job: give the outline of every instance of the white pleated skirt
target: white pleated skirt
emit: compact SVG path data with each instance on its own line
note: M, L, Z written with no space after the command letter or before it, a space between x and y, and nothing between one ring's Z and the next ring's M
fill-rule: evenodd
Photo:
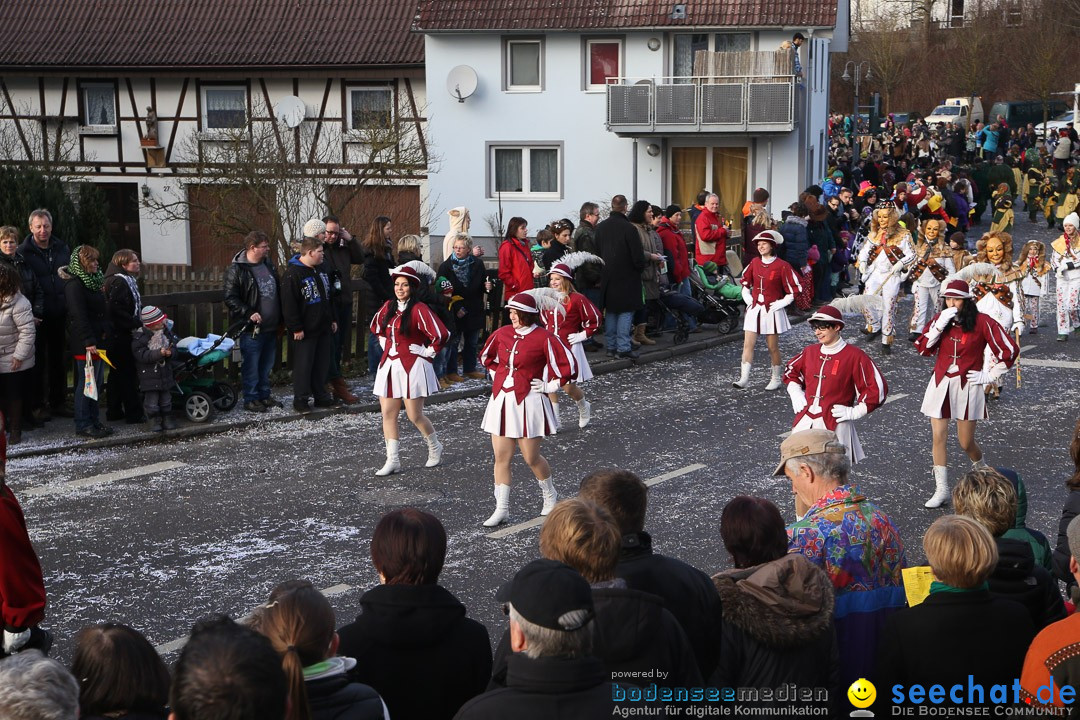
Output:
M430 361L424 358L417 358L413 364L411 371L407 373L400 357L388 360L378 367L372 392L379 397L412 399L426 397L438 391L439 385Z
M570 345L571 352L575 360L578 372L577 376L573 382L579 384L588 381L593 377L582 342Z
M533 438L556 434L557 424L550 401L545 394L531 391L520 404L512 390L502 392L490 399L487 405L481 427L485 431L491 434L511 438Z
M837 423L835 432L839 441L848 448L848 457L851 464L855 464L864 459L865 455L852 421L842 421ZM811 429L828 429L823 418L814 418L804 415L792 428L793 432Z
M787 332L791 327L785 308L769 311L762 304L747 308L744 321L744 331L755 332L762 335L775 334L781 334Z
M948 418L960 420L979 420L987 418L984 389L984 385L975 385L965 381L961 386L962 375L951 377L947 376L938 384L932 375L925 392L921 412L929 418Z

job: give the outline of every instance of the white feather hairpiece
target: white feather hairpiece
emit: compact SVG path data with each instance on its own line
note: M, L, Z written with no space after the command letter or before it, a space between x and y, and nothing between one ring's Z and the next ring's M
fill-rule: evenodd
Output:
M538 310L542 313L546 311L554 311L561 316L564 316L566 311L562 303L563 295L559 292L551 288L538 288L521 292L530 295L536 302Z
M837 299L831 300L830 305L836 308L843 315L853 315L862 313L866 310L873 309L881 310L883 306L883 298L879 295L854 295Z
M994 264L983 262L978 262L967 266L946 278L942 283L943 286L952 280L957 279L963 280L969 283L975 276L992 275L996 277L1001 275L1000 271Z
M555 261L558 264L564 264L572 270L574 270L586 263L595 263L604 264L604 260L600 257L594 254L583 251L578 251L563 255L562 257Z
M402 268L410 268L420 277L425 279L429 285L436 280L435 272L425 263L418 260L414 260L395 267L389 272L392 275L399 273Z

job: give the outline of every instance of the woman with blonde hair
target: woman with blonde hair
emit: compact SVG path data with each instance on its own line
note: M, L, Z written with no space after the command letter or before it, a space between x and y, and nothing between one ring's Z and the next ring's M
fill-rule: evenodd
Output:
M356 664L356 660L336 656L339 642L334 611L325 597L307 581L290 581L279 585L272 591L268 603L256 610L251 621L252 628L268 638L281 659L288 685L290 701L285 720L333 720L344 717L354 720L389 720L389 713L379 694L369 686L350 680L348 673Z

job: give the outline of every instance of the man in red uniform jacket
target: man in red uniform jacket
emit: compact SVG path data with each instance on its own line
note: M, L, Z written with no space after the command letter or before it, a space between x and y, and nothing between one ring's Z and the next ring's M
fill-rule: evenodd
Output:
M710 261L714 262L723 273L726 269L727 261L726 254L727 230L718 214L719 206L719 197L713 193L707 196L702 212L698 215L695 225L696 232L695 253L695 262L699 265L704 265Z

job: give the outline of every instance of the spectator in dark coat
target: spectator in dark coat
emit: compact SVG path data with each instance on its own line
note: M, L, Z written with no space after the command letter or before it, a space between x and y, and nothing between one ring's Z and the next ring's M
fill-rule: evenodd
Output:
M241 376L244 399L244 409L250 412L262 413L273 407L281 407L281 403L272 397L269 379L277 354L277 331L282 319L281 310L280 283L277 270L269 260L270 240L262 231L254 231L245 236L245 248L237 252L225 273L224 282L225 303L230 312L230 321L235 324L246 323L237 341L242 357Z
M112 365L108 378L106 419L110 421L126 420L130 425L146 421L139 392L139 386L132 349L132 332L142 326L139 316L141 309L141 297L135 280L141 269L141 263L137 254L129 249L121 249L114 254L105 274L104 290L108 315L108 323L106 328L105 347Z
M58 271L67 265L71 251L66 243L52 234L52 216L46 209L39 209L32 212L29 219L30 233L19 247L19 252L31 267L44 296L44 315L37 331L35 371L35 380L27 401L38 410L37 419L47 419L49 414L67 417L72 416L65 406L69 354L65 345L66 309L65 283L58 275Z
M451 256L439 266L437 275L449 280L453 287L453 296L462 298L453 306L454 330L448 345L447 366L451 382L462 379L458 375L458 346L463 342L461 369L466 378L481 379L487 375L477 369L478 337L485 323L484 305L485 268L482 260L472 254L472 240L466 233L459 233L453 243Z
M30 302L35 320L40 322L45 313L44 293L34 273L33 269L18 250L19 242L17 227L10 226L0 227L0 263L12 266L18 274L21 284L21 292Z
M99 422L99 400L88 398L83 391L83 381L87 359L91 360L96 386L100 394L103 388L105 363L97 354L99 345L103 347L107 321L107 308L103 289L104 277L99 268L99 251L91 246L81 245L70 254L69 264L58 272L64 282L70 350L76 361L74 410L76 436L98 438L112 434L112 430Z
M394 256L391 237L392 226L390 217L378 216L373 221L363 242L364 262L364 278L371 288L372 296L365 304L370 313L375 313L389 300L393 298L393 284L390 277L390 271L394 266ZM377 371L382 352L377 336L368 332L368 376L373 379Z
M605 336L608 356L639 357L630 344L634 312L644 307L641 275L646 266L646 259L637 229L626 217L627 201L624 195L615 195L612 200L612 209L609 217L597 226L596 237L598 254L604 261L601 273L601 284L602 308L605 313Z
M323 267L323 248L321 238L306 235L311 228L308 222L299 253L290 260L281 285L281 310L287 330L292 334L293 342L290 359L294 392L293 409L302 414L310 412L309 400L313 394L316 408L330 407L339 402L332 398L324 383L330 360L331 335L338 331L334 307L330 297L330 281Z
M328 215L321 219L325 226L324 237L324 267L331 281L332 298L340 330L331 336L331 356L327 380L335 397L348 405L359 401L351 392L341 372L342 350L352 337L354 296L357 286L352 277L352 265L363 265L364 259L363 247L359 239L351 235L341 224L340 220L334 215ZM366 309L361 307L361 313Z
M720 599L708 575L681 560L654 552L651 537L644 529L647 506L647 486L637 475L627 470L606 469L591 473L582 480L579 497L596 503L611 514L621 533L621 544L615 576L624 580L630 589L652 594L663 598L666 607L681 625L691 645L702 677L708 679L715 667L720 646ZM783 545L786 553L786 533Z
M175 383L172 364L177 340L170 327L168 319L160 309L154 306L146 306L140 313L141 328L134 332L129 344L137 372L139 387L143 394L143 405L146 415L150 420L151 430L156 432L175 429L176 425L172 417L171 393Z
M573 245L576 251L599 255L596 243L596 226L599 221L599 206L593 202L584 202L579 211L579 224L572 234ZM586 263L575 272L575 285L596 307L602 307L602 297L600 292L601 282L601 272L600 267L590 263Z
M974 519L989 531L995 540L998 560L989 578L990 595L1013 600L1023 605L1028 611L1036 631L1065 617L1065 609L1055 580L1046 569L1036 566L1031 546L1024 540L1001 537L1012 527L1017 511L1017 495L1013 485L993 468L986 467L972 470L959 479L952 491L952 501L956 513Z
M984 689L996 684L1011 686L1020 675L1026 651L1036 633L1029 615L1019 603L991 595L985 584L998 560L993 538L982 525L968 517L949 515L935 521L924 535L923 544L928 562L937 579L931 586L930 594L921 604L897 611L887 621L881 638L874 682L878 688L890 688L898 684L907 689L918 683L925 688L937 685L947 688L958 684L966 688L971 675ZM966 708L974 705L989 706L993 703L988 693L974 703L963 702ZM882 708L891 701L891 693L878 693L878 703ZM956 706L947 694L940 707Z
M170 677L168 669L151 644L136 630L122 624L107 623L84 627L76 637L76 647L71 669L80 682L79 704L82 720L102 720L121 717L125 720L167 720Z
M807 255L809 247L808 223L807 218L809 214L808 209L801 203L795 203L790 207L791 213L779 227L779 231L784 238L783 249L783 259L797 271L801 271L808 263Z
M361 611L354 622L339 629L339 653L356 659L357 664L351 675L380 692L394 720L449 720L467 700L484 691L491 674L491 652L488 632L482 624L466 617L466 608L437 582L446 554L446 533L440 521L431 514L409 507L385 514L376 525L371 544L372 560L382 584L366 592L360 599ZM423 678L423 691L417 690L417 678Z
M1060 520L1057 541L1053 554L1053 563L1054 573L1057 578L1066 583L1066 587L1070 588L1076 584L1076 580L1069 568L1069 559L1071 555L1067 534L1067 528L1072 519L1080 515L1080 421L1079 419L1073 431L1069 450L1074 466L1074 471L1066 483L1067 494L1063 507Z

